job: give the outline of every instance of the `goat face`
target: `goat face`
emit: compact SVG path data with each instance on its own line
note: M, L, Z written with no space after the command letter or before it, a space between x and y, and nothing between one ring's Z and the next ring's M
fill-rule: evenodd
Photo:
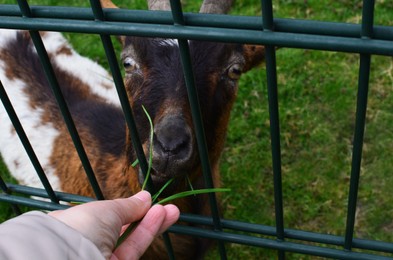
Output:
M125 83L129 97L135 116L146 156L149 156L149 148L153 144L153 162L151 175L154 187L158 188L171 178L178 180L184 179L187 175L191 180L198 174L200 166L198 152L184 76L181 64L179 48L176 41L171 40L128 37L123 39L124 47L122 54L122 59L126 73ZM189 41L190 52L195 80L205 132L210 161L213 165L217 163L223 146L230 111L237 93L238 80L242 72L250 68L257 60L262 58L263 48L253 46L251 52L249 46L195 41ZM141 106L145 107L153 121L154 127L153 143L149 144L149 122ZM143 176L139 170L139 181L143 182ZM132 159L135 159L135 155L131 155Z

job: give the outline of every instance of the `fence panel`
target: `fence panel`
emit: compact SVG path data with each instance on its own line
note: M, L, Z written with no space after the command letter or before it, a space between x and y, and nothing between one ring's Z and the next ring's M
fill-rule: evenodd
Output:
M265 45L269 119L274 190L275 218L275 226L271 226L221 218L219 212L215 194L209 194L209 201L212 213L211 217L186 214L181 215L181 221L212 227L204 230L196 227L176 225L170 228L170 232L214 239L218 241L220 257L226 259L226 242L278 250L278 259L284 259L288 252L331 258L348 259L393 259L393 243L388 241L378 241L354 238L357 205L368 97L371 66L371 55L393 56L393 26L374 26L374 1L363 0L361 24L329 22L307 20L274 18L272 1L261 0L262 17L183 13L180 1L171 1L172 12L102 9L98 2L92 0L90 8L46 6L30 6L26 1L20 0L17 5L0 4L0 28L29 30L49 82L55 95L70 134L97 199L104 199L96 178L60 89L52 67L38 31L54 31L93 34L100 36L121 103L128 127L133 135L132 139L142 170L146 173L148 167L126 92L110 35L129 35L145 37L173 38L178 40L186 83L206 186L213 187L211 172L201 114L192 69L188 40L198 40ZM276 47L358 53L360 58L356 111L347 215L345 236L331 235L287 228L284 221L284 193L282 174L282 135L280 128L279 101L276 56ZM89 202L91 198L55 191L51 187L8 98L3 86L0 81L0 97L43 185L43 189L7 183L0 177L0 201L9 202L18 210L16 205L25 205L41 209L52 210L69 207L59 202ZM49 198L49 202L21 195ZM167 238L168 251L171 251L170 242Z

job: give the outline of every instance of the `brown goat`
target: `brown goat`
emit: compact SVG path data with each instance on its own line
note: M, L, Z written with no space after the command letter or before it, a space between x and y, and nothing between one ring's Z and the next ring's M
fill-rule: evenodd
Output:
M176 179L168 188L167 193L174 193L190 189L185 178L190 180L195 189L204 187L200 163L177 42L169 39L143 38L127 36L120 38L124 48L121 57L126 74L125 84L146 156L151 145L153 145L153 164L151 176L154 187L159 188L171 178ZM43 32L42 37L57 78L105 198L110 199L129 196L139 191L144 178L139 167L130 167L136 157L113 84L105 70L94 62L77 54L59 33ZM0 30L0 78L24 127L42 165L55 190L88 196L94 196L92 191L48 83L28 33L22 31ZM231 109L236 97L238 80L241 75L262 61L265 49L260 46L189 41L190 52L201 108L210 162L215 186L220 187L219 161L223 148ZM0 106L0 152L12 175L22 184L40 187L40 183L4 109ZM196 238L171 234L171 239L177 259L192 259L203 256L202 242ZM205 196L194 196L174 201L182 213L209 214L210 209ZM157 238L145 255L146 259L166 259L166 250L161 239ZM225 13L229 8L228 1L204 1L201 12ZM149 123L141 107L145 106L154 122L154 135L153 144L149 143ZM152 1L148 2L150 9L168 10L168 1ZM112 2L102 0L103 7L115 8Z

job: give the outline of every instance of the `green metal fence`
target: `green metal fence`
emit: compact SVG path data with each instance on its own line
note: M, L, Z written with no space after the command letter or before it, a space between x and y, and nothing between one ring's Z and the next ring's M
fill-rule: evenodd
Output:
M26 0L19 0L17 5L0 5L0 28L29 30L34 43L71 135L97 199L104 199L60 90L38 31L74 32L100 35L121 102L128 126L134 135L132 139L143 171L146 172L147 165L137 133L131 109L128 103L121 75L110 37L110 35L132 35L146 37L174 38L178 39L197 138L204 176L207 186L213 187L198 101L195 89L187 40L202 40L266 45L266 62L270 123L276 226L269 226L219 218L215 195L210 196L212 217L182 214L181 221L211 226L212 230L176 225L170 228L169 232L212 238L218 241L221 258L226 259L226 242L276 249L280 259L285 259L285 252L289 252L340 259L393 259L393 243L353 238L359 181L365 120L367 104L371 54L393 56L393 27L373 26L374 0L363 0L362 24L337 23L289 19L273 19L272 1L262 0L262 17L256 17L212 15L183 13L179 1L171 1L172 12L124 10L103 10L97 1L91 1L91 8L58 7L46 6L29 6ZM344 236L336 236L285 228L283 209L283 194L281 174L280 130L275 47L305 48L310 49L356 53L360 54L356 119L354 134L352 162L347 213L346 231ZM27 205L42 209L53 210L68 207L58 202L82 201L86 202L92 199L75 195L58 192L52 189L4 90L0 82L0 97L33 164L43 184L44 189L33 188L7 183L0 177L0 201L10 202L18 211L17 205ZM50 198L49 202L21 196L14 193ZM367 253L357 252L358 249L367 250Z

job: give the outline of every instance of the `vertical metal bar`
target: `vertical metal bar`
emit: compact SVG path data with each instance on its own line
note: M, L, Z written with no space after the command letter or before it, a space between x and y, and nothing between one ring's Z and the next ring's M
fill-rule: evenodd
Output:
M46 175L33 149L25 132L9 99L7 94L1 81L0 82L0 98L19 137L32 163L35 170L51 201L55 203L59 203L59 200L54 192L52 187L48 180Z
M263 27L265 31L273 31L274 29L273 13L272 4L271 0L263 0L261 1L262 9L262 13Z
M146 158L143 151L136 125L125 88L124 84L118 64L116 56L112 42L110 36L101 34L100 37L103 44L107 59L110 67L117 91L125 117L127 125L131 132L131 139L138 158L139 164L144 174L148 179L146 184L146 188L152 193L154 192L154 187L152 182L150 176L146 176L148 171L148 166ZM101 4L98 0L90 0L90 2L93 12L96 21L104 21L105 19ZM166 231L163 235L164 243L167 250L168 255L170 259L175 259L173 248L168 234Z
M112 42L110 36L101 34L100 37L103 44L107 59L110 67L117 91L125 117L127 125L131 132L131 140L139 161L139 164L144 174L148 179L146 184L146 188L152 193L154 192L154 187L152 182L150 176L146 176L148 171L148 166L146 158L143 151L136 125L125 88L124 84L118 64L116 56ZM98 0L90 0L90 2L93 12L96 21L104 21L105 19L101 4ZM172 245L169 236L166 231L163 235L164 242L167 252L170 259L175 259Z
M9 194L10 194L10 191L8 187L1 176L0 174L0 188L4 193ZM1 85L1 81L0 83Z
M360 60L358 84L357 109L356 110L356 122L354 136L353 153L352 158L351 175L348 202L347 216L345 238L344 248L347 250L352 250L354 228L355 222L358 192L361 166L362 152L367 106L369 82L371 55L367 54L360 54ZM365 39L371 38L373 30L374 0L363 0L362 19L361 37Z
M198 94L195 85L194 77L192 69L191 60L189 50L188 42L185 40L179 40L179 45L186 84L193 119L193 123L196 130L196 134L197 138L198 148L201 160L205 183L208 188L212 188L214 186L211 174L211 168L209 159L208 150L206 144L203 123L200 110ZM217 202L216 197L214 193L210 193L210 203L212 204L212 208L213 220L217 228L221 229L220 228L220 223L219 214L217 206Z
M140 140L137 128L129 102L122 78L121 73L119 69L117 59L114 51L112 42L110 36L104 35L100 35L105 51L107 58L112 74L119 97L128 128L130 129L131 135L131 141L135 150L142 171L146 177L148 170L148 164ZM147 181L146 187L148 191L152 192L156 191L150 177Z
M38 31L29 31L31 38L39 56L42 65L45 72L46 77L51 87L61 111L68 130L70 134L75 146L84 168L89 181L95 194L96 198L100 200L104 199L104 197L98 183L82 143L66 103L63 96L52 66L51 65L50 60ZM26 0L18 0L19 5L22 13L24 17L31 17L31 12Z
M92 9L95 20L100 21L104 21L105 19L101 4L99 0L90 0L90 4Z
M18 4L22 14L25 17L32 17L31 9L30 8L27 1L25 0L18 0Z
M272 158L274 180L274 188L275 210L276 224L277 240L284 241L284 226L283 207L282 184L281 163L280 132L278 95L277 90L277 79L276 62L275 47L269 45L265 47L266 70L267 80L270 123ZM265 31L273 31L273 17L272 2L268 0L262 0L262 11L263 27ZM285 251L278 250L278 259L285 259Z
M170 3L172 15L174 23L174 24L181 25L185 25L183 11L182 12L182 7L180 1L176 0L170 0Z
M211 169L207 146L206 144L205 135L201 113L197 89L196 89L194 76L188 41L179 39L178 41L183 71L185 79L188 97L191 109L192 117L195 130L199 153L205 184L208 188L214 187ZM212 215L214 229L218 231L222 230L216 196L214 193L209 193L209 199ZM183 14L180 1L178 0L171 0L170 2L174 24L179 25L184 25ZM225 246L222 241L218 241L218 245L221 259L227 259Z
M374 12L375 0L363 0L362 14L362 18L361 37L364 38L371 38L373 35L373 30Z
M131 141L135 150L142 172L146 175L148 168L148 164L140 140L136 124L133 115L125 88L120 69L119 68L118 63L110 35L100 35L102 41L108 62L117 91L126 121L128 127L131 134ZM100 2L96 0L89 0L96 20L99 21L104 21L105 18ZM147 182L147 190L153 193L154 189L153 184L150 177Z
M175 260L175 256L172 244L170 239L169 234L168 232L165 232L162 234L165 246L167 251L168 257L171 260Z

